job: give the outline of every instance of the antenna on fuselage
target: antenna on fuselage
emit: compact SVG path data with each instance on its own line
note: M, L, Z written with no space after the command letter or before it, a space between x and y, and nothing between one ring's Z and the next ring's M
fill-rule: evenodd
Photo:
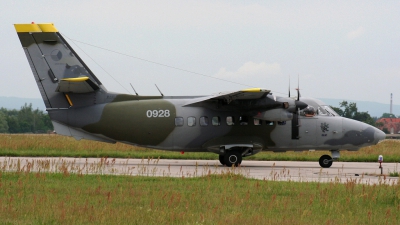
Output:
M156 84L155 85L156 87L162 96L165 96L163 94L160 90Z
M138 96L138 94L131 83L130 84L130 85L134 91L137 96Z
M288 94L289 99L290 97L290 74L289 76L289 83Z

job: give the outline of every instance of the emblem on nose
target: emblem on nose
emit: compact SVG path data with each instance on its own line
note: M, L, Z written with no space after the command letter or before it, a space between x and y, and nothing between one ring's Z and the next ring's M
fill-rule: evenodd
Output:
M324 133L328 131L329 131L329 124L325 123L321 123L321 127L320 125L321 129L321 131Z

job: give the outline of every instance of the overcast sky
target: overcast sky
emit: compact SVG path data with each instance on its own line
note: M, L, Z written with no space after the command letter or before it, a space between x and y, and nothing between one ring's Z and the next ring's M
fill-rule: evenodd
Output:
M389 103L391 92L394 96L394 103L400 105L400 1L215 1L150 1L109 1L92 0L46 1L42 0L28 1L0 0L0 64L3 79L0 85L0 96L41 98L26 58L13 27L13 23L53 23L66 38L70 43L108 90L125 93L132 92L130 82L140 95L159 95L155 83L165 95L206 95L222 91L234 91L250 87L259 87L272 90L276 95L287 95L289 76L291 77L292 96L299 76L302 96L369 101ZM150 63L136 58L143 59L205 75L203 76ZM132 56L130 57L86 45L79 42L89 43L96 46ZM241 85L210 78L206 76L229 80Z

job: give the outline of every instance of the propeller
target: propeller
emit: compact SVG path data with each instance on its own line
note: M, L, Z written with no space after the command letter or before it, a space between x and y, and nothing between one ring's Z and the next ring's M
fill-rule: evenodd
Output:
M293 129L292 136L293 139L298 139L299 127L299 121L298 117L300 110L305 109L308 105L304 102L300 101L300 92L298 87L297 90L297 98L291 97L290 82L290 76L289 79L288 97L284 97L276 96L271 93L269 93L266 97L259 101L257 101L254 108L258 111L257 115L259 119L263 119L273 121L285 121L292 120L292 131Z
M295 102L296 107L296 111L293 113L292 126L292 139L300 139L299 128L301 126L299 118L300 110L304 109L304 108L308 107L308 105L300 100L300 96L299 79L299 75L298 77L298 85L296 91L297 89L297 99Z
M275 101L280 102L282 103L282 107L288 111L288 112L296 114L298 111L303 109L307 107L308 105L300 100L299 81L298 83L298 87L296 88L297 92L297 99L295 99L291 98L290 87L290 76L289 78L289 82L288 95L287 99L286 97L281 97L276 99L274 98Z
M309 105L305 103L301 101L300 102L300 98L301 94L300 96L299 80L299 75L298 77L298 85L296 91L297 89L297 100L295 102L296 107L297 111L299 111L307 107Z

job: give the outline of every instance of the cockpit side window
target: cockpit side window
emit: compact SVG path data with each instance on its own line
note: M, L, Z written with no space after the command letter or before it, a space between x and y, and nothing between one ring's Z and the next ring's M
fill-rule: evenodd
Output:
M300 111L299 115L305 117L324 116L341 116L335 112L330 106L323 102L317 99L305 98L301 100L308 105L307 107Z
M301 116L310 117L314 117L316 115L316 111L314 107L310 105L308 105L305 109L301 110L300 113Z

